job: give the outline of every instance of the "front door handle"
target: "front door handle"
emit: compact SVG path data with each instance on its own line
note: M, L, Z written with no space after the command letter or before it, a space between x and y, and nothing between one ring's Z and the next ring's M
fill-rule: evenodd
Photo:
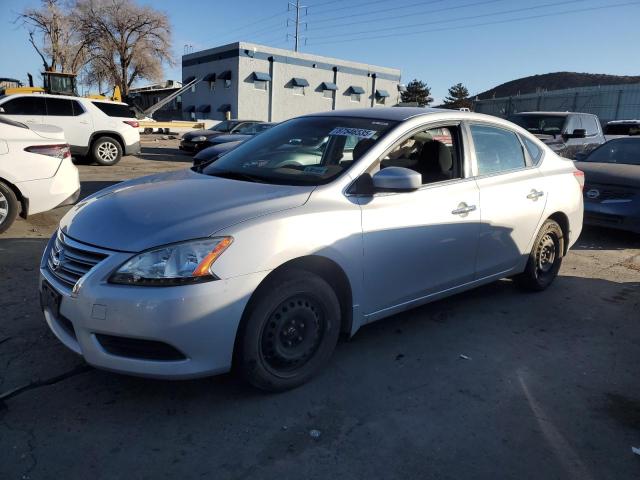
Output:
M460 215L461 217L465 217L471 212L475 211L477 207L474 205L468 205L464 202L461 202L456 209L454 209L451 213L454 215Z
M527 196L527 198L535 201L540 197L544 196L544 192L535 190L536 189L532 189L530 193Z

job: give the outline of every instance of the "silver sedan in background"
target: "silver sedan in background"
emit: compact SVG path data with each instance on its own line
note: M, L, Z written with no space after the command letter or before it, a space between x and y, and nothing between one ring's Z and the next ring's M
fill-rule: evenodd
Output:
M542 291L554 281L564 255L580 234L583 218L582 173L526 131L505 120L471 113L414 108L373 108L322 113L291 119L245 142L201 171L187 170L150 176L114 185L85 199L66 214L47 246L41 263L40 294L46 322L58 338L92 365L117 372L163 378L186 378L227 372L234 365L251 384L267 390L284 390L304 383L331 357L340 333L351 336L367 323L508 276L524 288Z

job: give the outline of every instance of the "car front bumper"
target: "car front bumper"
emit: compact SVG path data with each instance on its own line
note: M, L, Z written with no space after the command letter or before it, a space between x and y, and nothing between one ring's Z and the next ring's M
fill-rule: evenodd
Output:
M197 152L211 145L206 141L199 142L195 142L187 140L181 140L179 145L179 149L191 152Z
M58 280L46 264L54 241L55 234L45 249L40 268L40 294L46 281L60 296L58 311L47 306L43 310L47 324L60 341L95 367L127 374L159 378L183 379L222 373L230 370L236 334L244 309L252 293L268 272L263 272L193 285L165 287L146 287L109 284L107 280L111 273L133 255L120 252L102 251L109 255L81 278L73 289ZM164 357L162 352L168 351L181 354ZM75 247L83 244L74 242Z
M602 202L585 200L584 205L584 224L617 229L640 233L640 199L636 198L626 201L606 201Z

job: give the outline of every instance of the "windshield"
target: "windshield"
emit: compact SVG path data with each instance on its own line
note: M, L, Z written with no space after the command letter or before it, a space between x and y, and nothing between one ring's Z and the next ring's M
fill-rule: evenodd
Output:
M605 135L625 135L627 136L640 135L640 123L621 123L619 124L607 124L605 128Z
M204 169L203 174L244 180L278 184L303 185L318 185L330 182L345 171L380 138L398 122L363 118L328 116L326 117L302 117L291 120L274 127L246 141Z
M558 115L514 115L508 119L533 134L556 135L562 133L566 117Z
M219 132L230 132L232 128L236 126L239 122L235 121L230 121L226 120L228 121L223 121L219 123L214 126L209 128L209 130Z
M640 165L640 139L615 139L607 142L590 153L584 160L585 162L604 163L611 163L635 165Z
M239 126L232 132L235 134L246 134L251 135L257 133L258 129L262 124L251 123L247 123Z

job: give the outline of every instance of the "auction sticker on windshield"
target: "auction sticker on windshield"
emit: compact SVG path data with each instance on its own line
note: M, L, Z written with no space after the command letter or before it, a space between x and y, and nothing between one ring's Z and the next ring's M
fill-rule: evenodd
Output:
M328 135L343 136L354 136L363 139L368 139L373 137L378 132L374 130L362 129L358 128L340 127L335 127Z

